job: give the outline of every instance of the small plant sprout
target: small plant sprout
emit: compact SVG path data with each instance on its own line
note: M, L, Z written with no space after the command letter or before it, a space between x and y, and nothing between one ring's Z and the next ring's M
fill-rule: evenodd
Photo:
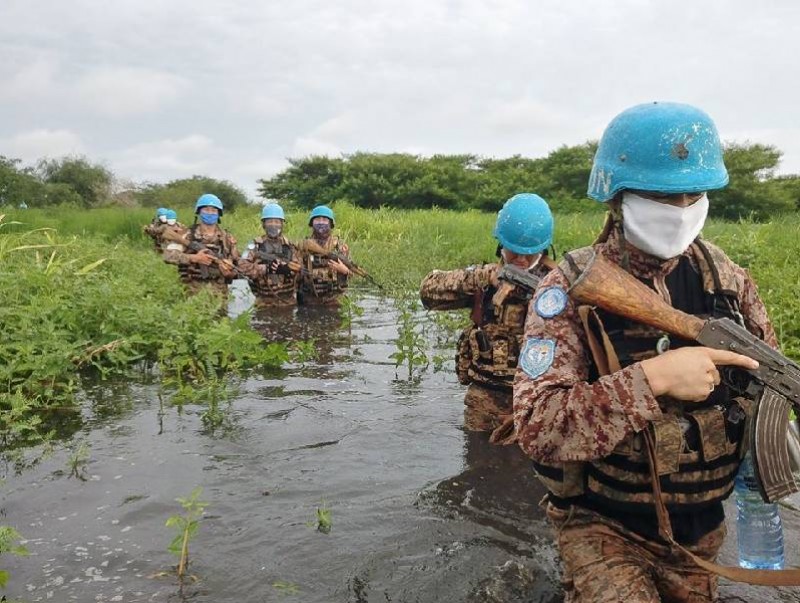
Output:
M413 379L415 367L421 370L428 366L427 348L425 336L421 328L418 328L416 314L420 308L419 301L413 297L406 297L397 301L398 314L398 336L395 341L396 351L388 356L395 361L395 367L398 368L404 364L408 366L408 380Z
M307 523L308 527L314 527L318 531L325 534L330 533L332 526L332 514L330 509L326 505L324 500L316 510L315 516L315 520Z
M90 451L89 446L86 441L80 441L71 451L68 460L68 466L70 470L69 477L74 477L83 481L86 481L86 470L88 461L90 457Z
M282 580L278 580L273 582L272 586L284 594L289 595L294 595L299 593L300 589L296 584Z
M339 306L338 311L341 322L341 326L348 329L350 332L354 318L362 316L364 313L364 309L357 305L356 301L348 295L343 295L339 300Z
M169 551L179 556L179 561L177 572L179 580L183 580L189 561L189 544L199 528L199 519L203 514L204 510L208 503L198 500L203 488L196 487L187 498L176 498L184 510L184 514L171 516L166 522L166 526L176 529L177 534L168 547Z

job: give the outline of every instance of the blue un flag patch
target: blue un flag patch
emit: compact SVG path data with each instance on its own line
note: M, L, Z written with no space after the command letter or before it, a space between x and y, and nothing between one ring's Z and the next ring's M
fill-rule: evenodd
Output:
M528 339L525 344L522 352L520 356L520 365L523 371L531 378L536 378L546 372L552 364L554 359L555 341L548 339Z

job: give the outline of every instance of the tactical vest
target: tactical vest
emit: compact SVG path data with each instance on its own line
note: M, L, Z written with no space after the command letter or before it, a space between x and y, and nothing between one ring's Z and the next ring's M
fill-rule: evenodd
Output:
M307 252L304 257L304 265L308 276L303 279L302 288L306 301L311 301L315 298L331 298L345 292L348 285L348 276L339 274L329 267L327 259ZM329 251L341 253L340 240L333 235L324 247Z
M296 274L268 274L256 279L249 279L252 290L257 297L263 300L280 298L293 303L296 291ZM277 256L287 263L293 260L293 251L288 239L282 236L278 239L269 239L265 235L254 240L257 252L265 253ZM259 264L270 264L271 262L264 261L256 256L255 261Z
M225 231L218 227L214 236L207 239L200 236L196 233L197 224L194 224L189 230L189 234L187 238L189 244L196 241L206 246L217 257L230 259L232 256L232 251L229 245L229 238ZM215 264L204 266L191 263L189 264L180 264L178 268L181 280L186 283L194 281L212 281L220 283L228 282L219 271Z
M679 509L684 512L705 508L726 498L731 492L741 456L745 421L749 408L747 401L733 398L729 389L720 384L703 403L685 403L663 397L658 400L665 416L647 426L653 437L663 500L670 512ZM654 497L647 451L642 432L625 437L609 456L589 462L568 462L552 465L533 462L538 476L548 489L554 504L562 507L573 503L595 509L607 509L616 514L654 512ZM700 270L699 275L685 255L663 283L672 297L672 306L688 313L705 317L727 317L744 324L738 309L737 285L731 262L720 249L698 240L691 248ZM666 350L664 333L606 312L591 310L592 319L584 322L588 339L605 340L618 358L621 368L653 356ZM672 338L668 347L672 349L696 343ZM590 381L602 375L594 361ZM581 250L570 255L580 268Z
M496 306L491 302L497 289L489 286L486 290L477 294L474 302L473 315L482 314L481 325L472 324L463 331L457 344L456 363L456 373L460 383L466 385L473 383L505 388L511 391L521 346L528 304L530 297L520 293L517 289L505 299L501 306Z

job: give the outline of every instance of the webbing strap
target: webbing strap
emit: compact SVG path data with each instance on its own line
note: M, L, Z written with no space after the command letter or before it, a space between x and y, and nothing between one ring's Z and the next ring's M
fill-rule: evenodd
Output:
M755 585L778 586L800 586L800 568L796 568L781 570L765 570L747 569L721 565L704 559L696 555L675 541L668 512L662 498L654 441L649 429L643 430L648 454L650 471L660 535L676 550L690 558L696 565L710 572L736 582L742 582Z

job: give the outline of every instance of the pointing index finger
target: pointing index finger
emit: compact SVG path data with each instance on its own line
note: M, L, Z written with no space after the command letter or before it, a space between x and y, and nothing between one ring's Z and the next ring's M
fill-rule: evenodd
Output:
M757 361L748 357L731 351L708 348L709 353L709 357L715 365L736 366L748 369L756 369L759 365Z

